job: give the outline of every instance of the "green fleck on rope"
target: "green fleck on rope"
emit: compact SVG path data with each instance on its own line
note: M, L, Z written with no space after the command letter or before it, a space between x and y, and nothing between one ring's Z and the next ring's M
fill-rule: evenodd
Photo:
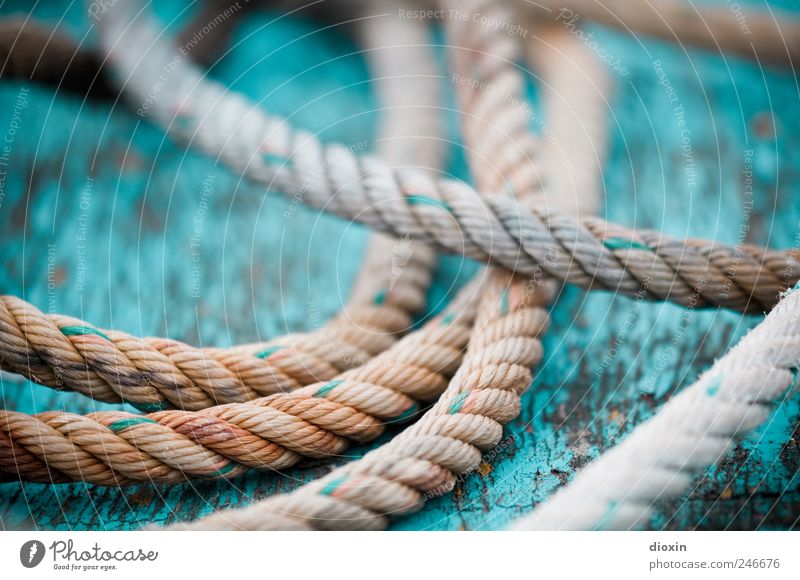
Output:
M406 420L410 418L417 412L419 408L416 403L412 403L407 409L400 414L395 417L391 418L388 422L392 423L397 422L401 422Z
M443 201L426 196L422 195L408 195L406 199L409 205L429 205L437 207L446 211L452 214L452 209Z
M343 383L343 380L334 380L324 385L314 393L314 397L324 397L335 388L339 385Z
M462 392L457 395L454 399L450 406L449 410L449 414L455 414L459 412L462 408L465 400L468 396L470 392Z
M721 375L715 375L711 380L708 385L706 389L706 396L712 397L716 395L720 387L722 379Z
M628 250L632 249L647 250L651 250L648 246L642 243L629 239L618 237L607 238L603 243L606 247L612 250L623 249Z
M501 313L504 315L508 314L509 310L509 289L504 289L501 294L500 299L500 305Z
M232 461L226 465L219 469L215 471L213 475L223 476L228 473L232 471L238 464Z
M108 336L99 330L88 326L67 326L59 328L63 335L68 336L95 335L99 336L110 342L112 342Z
M255 355L257 358L266 359L273 354L286 347L282 345L277 345L275 346L269 347Z
M132 406L141 411L147 413L162 411L171 408L171 405L166 401L161 402L151 403L143 403L129 402Z
M338 487L347 479L347 476L341 476L326 484L325 487L319 492L323 495L329 495L333 494Z
M446 326L450 324L454 321L455 317L455 313L448 313L443 316L443 317L441 321L441 324Z
M289 159L283 156L279 155L275 153L268 152L263 154L262 158L265 163L272 165L283 165L289 163L290 161Z
M387 295L387 291L386 290L382 290L377 293L376 294L374 298L374 302L376 305L380 305L384 303L386 299Z
M113 422L107 427L115 433L135 425L139 424L148 423L154 424L157 422L150 419L143 417L132 417L128 418L122 419Z

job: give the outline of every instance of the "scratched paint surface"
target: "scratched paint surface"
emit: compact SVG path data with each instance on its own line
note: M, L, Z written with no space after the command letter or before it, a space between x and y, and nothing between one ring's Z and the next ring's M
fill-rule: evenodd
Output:
M0 204L0 292L22 296L44 311L80 316L100 327L176 338L198 345L229 345L317 327L340 308L357 272L369 232L303 206L286 218L289 199L246 183L201 155L185 151L120 104L89 102L25 82L0 83L0 133L10 140ZM744 241L784 248L794 245L800 219L800 130L797 85L789 75L760 69L750 63L691 52L656 42L638 43L598 29L597 36L630 73L614 76L617 86L609 119L612 143L604 177L607 219L680 237L699 236L736 244ZM615 443L694 378L760 319L723 311L695 311L565 287L552 308L552 329L545 339L545 359L522 402L522 415L508 426L503 444L450 494L430 502L418 513L394 524L395 529L496 529L540 502L603 449ZM237 28L234 47L212 75L325 138L374 148L375 106L365 65L343 32L329 29L292 42L317 28L313 22L296 18L267 26L273 15L262 12ZM112 490L86 485L0 484L0 526L4 529L124 529L188 519L292 489L329 471L329 464L313 463L281 474L253 473L230 481L200 482L174 487L147 485ZM789 400L777 408L769 424L744 441L723 463L704 475L683 498L662 507L649 524L655 529L796 528L800 500L799 403ZM61 393L4 375L0 379L0 407L27 413L55 409L82 413L110 407L71 393ZM443 261L428 299L432 309L477 266L453 257ZM73 6L60 26L81 37L89 28L80 6ZM34 13L55 25L63 4L52 3ZM456 147L450 169L454 175L469 179ZM354 448L340 462L363 453L367 448ZM653 61L660 61L665 75L660 78ZM267 61L259 56L277 50Z

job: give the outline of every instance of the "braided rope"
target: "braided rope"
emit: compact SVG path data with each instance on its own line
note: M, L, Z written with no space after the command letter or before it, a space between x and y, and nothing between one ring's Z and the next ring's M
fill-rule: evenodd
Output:
M541 178L536 164L541 156L542 144L529 130L531 111L523 96L524 79L514 65L520 56L519 44L514 37L497 33L496 27L459 19L449 19L446 26L453 73L452 78L459 104L461 121L469 164L479 191L506 192L530 207L547 204L548 200L543 194ZM504 22L510 20L510 9L492 0L469 0L459 3L440 2L446 11L464 10L470 13L480 13L483 17L482 22Z
M332 380L242 403L225 404L196 411L170 410L142 415L113 411L79 415L62 412L47 412L35 415L0 410L0 471L23 480L46 482L83 481L98 485L124 485L138 480L172 484L185 481L186 477L229 478L240 474L247 468L284 470L304 457L327 457L342 453L351 441L364 442L379 436L386 423L406 421L420 411L419 401L430 401L443 391L460 362L474 316L475 284L468 285L442 314L362 366L339 374Z
M498 444L503 424L519 414L519 395L531 382L530 368L542 358L542 348L538 337L546 330L548 318L543 306L552 298L554 284L546 281L539 285L492 268L486 276L476 323L463 364L438 402L418 423L381 448L291 493L273 498L241 510L217 513L187 526L191 529L379 529L387 526L387 515L398 516L419 508L424 500L452 490L458 476L477 468L482 451ZM514 111L504 116L506 107L520 107L521 99L496 100L493 93L460 92L461 118L468 147L491 139L494 146L486 148L486 156L479 156L473 147L468 152L477 183L487 184L496 177L498 165L536 153L536 140L528 138L526 116ZM506 73L516 48L488 28L450 23L447 30L450 45L458 47L451 56L455 71L480 70L482 82L490 83L508 78ZM493 0L467 2L491 20L506 14L507 7ZM517 184L536 176L510 163L502 166ZM535 183L528 182L526 203L540 203L543 197L530 195ZM504 119L496 126L485 119ZM475 57L468 60L460 56L468 52Z
M685 0L661 0L654 2L635 0L539 0L535 2L517 1L522 10L533 16L539 21L556 19L562 23L573 26L583 18L601 23L634 35L642 34L725 53L730 53L764 62L787 66L800 62L800 20L794 14L771 7L767 10L741 5L715 6L704 6Z
M20 374L37 383L57 389L70 389L100 401L129 403L145 412L173 408L195 410L223 403L240 402L330 379L342 371L365 363L377 348L386 348L395 340L390 333L401 333L410 323L409 316L399 308L363 305L351 306L347 312L319 330L311 333L289 335L261 343L224 348L198 348L168 338L140 338L118 331L98 329L81 320L65 316L45 314L29 303L12 296L0 296L0 368Z
M0 18L0 60L3 64L0 70L0 78L31 80L48 84L77 93L108 98L117 96L117 90L101 73L102 63L96 54L81 47L70 38L59 31L53 30L21 17Z
M551 196L558 200L558 206L571 215L576 216L583 214L593 215L598 214L603 197L603 164L607 151L608 96L611 92L611 79L605 66L583 42L560 26L540 24L534 29L537 42L529 41L526 46L528 59L546 83L542 83L541 102L546 122L537 119L537 125L542 125L543 138L553 145L543 150L543 166L560 168L548 172L547 188Z
M83 321L59 315L47 315L18 298L0 295L0 368L20 374L37 383L60 389L70 389L104 402L127 402L146 412L174 408L196 411L213 405L246 401L321 381L331 381L338 373L361 364L391 346L411 324L411 314L423 309L435 256L431 249L419 244L407 244L398 252L398 241L376 233L370 240L367 255L346 308L337 317L315 332L278 337L264 343L238 346L229 349L193 347L182 342L161 338L138 338L121 332L99 329ZM423 45L427 42L425 27L411 23L393 31L412 46L404 50L374 52L372 70L385 76L377 82L383 107L389 112L380 133L382 154L397 163L438 168L442 163L441 122L436 110L441 100L436 65ZM55 75L55 67L50 63L47 69Z
M295 464L302 456L325 457L342 452L351 441L365 441L380 435L385 423L408 420L420 409L417 401L428 401L441 392L460 361L474 313L474 291L467 287L443 314L377 357L326 382L240 404L222 405L197 412L165 411L140 416L117 412L99 413L83 416L65 413L45 413L33 416L16 413L0 414L0 469L19 478L50 482L80 480L102 485L122 485L136 481L180 482L189 477L232 478L247 467L282 469ZM390 112L383 131L388 155L412 160L423 154L429 163L441 157L437 122L426 123L428 115L419 115L419 121L406 125L408 107L418 102L431 109L439 94L426 48L426 30L420 23L402 22L392 27L391 36L413 41L413 45L401 51L370 51L372 68L389 74L419 75L419 82L408 82L403 92L383 80L378 83ZM75 320L52 317L62 335L79 337L80 353L108 374L121 367L98 344L105 340L119 344L118 333L105 333L76 324ZM373 251L364 271L353 300L371 301L377 288L390 288L385 299L395 301L407 297L397 279L394 286L385 286L399 273L385 269L386 255ZM27 323L25 335L48 337L40 328L48 320L41 312L33 324L29 313L17 317ZM391 325L385 319L387 312L375 313L374 324ZM399 276L419 275L419 270L405 266ZM424 248L411 256L433 259L430 251ZM388 239L379 237L372 247L384 249ZM367 44L374 47L383 34L367 39ZM55 360L62 368L67 364L63 357ZM125 336L126 342L138 340Z
M519 413L519 395L531 382L530 368L540 360L543 352L538 337L547 327L547 314L541 306L552 298L553 285L530 292L525 290L528 282L499 271L485 280L476 323L463 363L438 401L418 422L404 431L387 444L291 493L270 498L243 509L218 512L189 525L177 524L175 528L196 530L207 529L289 530L298 529L379 529L386 527L388 515L399 516L417 510L424 500L453 490L457 476L475 470L481 459L481 451L497 445L502 436L502 426Z
M730 246L706 240L674 240L654 231L634 231L593 218L576 219L553 207L524 208L508 196L481 196L465 184L450 179L436 180L411 168L394 169L373 155L358 156L342 145L322 146L316 137L302 131L294 132L282 119L271 117L242 97L204 78L190 63L178 59L148 17L124 16L132 3L117 3L102 22L104 45L112 64L125 80L124 90L134 102L149 102L148 115L178 137L224 160L253 178L309 204L401 237L417 238L441 250L500 265L526 276L537 276L542 272L585 288L606 290L700 307L722 306L752 313L773 307L780 293L800 279L797 250L773 251L748 245ZM165 69L170 70L157 99L148 101L148 94ZM281 146L263 150L264 137ZM236 134L236 146L229 140Z
M629 529L647 524L658 501L678 497L689 487L697 474L726 457L736 442L765 422L782 400L797 385L797 371L800 366L800 290L795 288L785 296L766 318L695 382L665 404L654 417L637 427L619 444L603 454L583 470L566 486L527 516L515 521L515 529Z

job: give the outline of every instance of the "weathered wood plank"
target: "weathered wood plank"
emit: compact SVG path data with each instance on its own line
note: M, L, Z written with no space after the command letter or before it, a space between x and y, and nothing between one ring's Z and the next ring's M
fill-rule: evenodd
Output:
M147 335L169 335L198 345L227 345L315 327L339 310L358 269L367 231L303 207L290 219L283 216L290 201L243 182L201 155L184 151L121 105L85 102L25 83L1 83L0 88L0 134L5 135L20 95L26 99L9 157L0 210L0 292L20 295L47 311L74 314L101 326ZM800 134L797 84L788 76L760 70L752 64L692 53L654 42L643 44L600 32L603 43L631 73L616 77L611 153L605 176L608 218L625 224L658 229L669 235L712 237L730 243L757 242L780 248L795 245L800 217ZM696 311L566 287L552 308L553 326L545 341L546 358L501 448L451 495L430 502L421 512L394 525L399 529L495 529L531 508L588 461L650 415L759 319L722 311ZM256 14L237 31L238 45L213 72L218 78L258 99L296 124L346 143L372 142L375 118L365 67L344 35L332 30L291 42L316 28L313 23L289 19L263 29L270 16ZM187 518L286 491L326 472L329 466L317 463L280 474L252 474L227 482L202 482L170 488L144 484L124 490L86 486L0 485L0 525L4 529L123 529ZM650 524L657 528L796 527L800 504L797 401L780 405L769 425L741 444L731 458L701 479L687 496L665 507ZM0 378L1 407L28 412L56 409L85 412L107 407L75 394L61 392ZM463 262L450 257L439 272L428 303L439 304ZM659 59L678 101L672 103L652 64ZM68 20L71 30L82 30L86 19L73 9ZM454 150L453 173L465 176L460 154ZM752 195L745 193L745 169L753 170ZM688 136L679 125L675 106L683 106ZM279 48L267 62L259 56Z

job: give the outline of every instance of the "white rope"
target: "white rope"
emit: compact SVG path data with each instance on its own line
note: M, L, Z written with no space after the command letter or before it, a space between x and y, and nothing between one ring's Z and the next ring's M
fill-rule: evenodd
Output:
M548 530L629 529L646 525L657 501L680 496L690 485L696 476L725 457L737 441L764 423L791 387L793 393L800 359L800 291L796 286L778 304L767 317L692 385L673 398L652 418L639 426L618 445L605 453L578 474L574 480L527 516L516 521L512 527L519 530Z
M474 408L465 415L452 409L452 393L460 392L460 397L507 388L515 381L526 387L530 382L529 367L533 359L519 360L508 356L517 348L536 349L537 338L545 327L537 327L537 332L520 335L520 322L495 319L499 290L511 297L528 295L531 288L523 278L509 279L501 269L493 268L477 278L483 280L485 295L464 362L442 398L421 420L382 448L288 494L278 495L240 510L218 512L180 529L381 529L389 523L385 515L398 517L418 506L425 495L449 490L446 480L475 469L481 448L495 444L500 436L500 425L489 417L503 416L502 424L520 411L515 397L496 398L482 409ZM454 46L453 69L465 75L472 65L479 70L478 81L495 89L482 91L471 85L458 85L466 147L477 182L492 190L488 183L498 177L498 167L505 169L499 177L516 176L515 183L533 180L523 191L531 192L536 177L526 173L523 163L533 163L538 143L529 133L527 109L523 105L524 80L514 62L519 55L515 44L509 46L495 30L453 23L447 28L449 45ZM547 316L543 306L552 296L552 285L548 283L526 297L525 311L544 322ZM507 12L498 0L470 0L469 5L497 18ZM598 189L583 191L580 201L596 207ZM561 196L546 201L540 193L522 200L526 203L561 203ZM494 143L483 155L476 154L487 138ZM595 82L602 85L605 80L601 69ZM601 116L597 110L586 110L590 117ZM463 54L477 54L475 60L464 59ZM451 0L442 0L446 9L452 8ZM499 91L500 85L509 89L504 97ZM545 75L560 73L549 67ZM571 88L586 88L581 82ZM524 152L522 161L516 152ZM502 344L502 351L493 349Z
M523 208L509 196L484 196L455 179L436 180L413 168L395 169L373 155L357 155L344 145L324 145L310 132L294 131L284 119L265 114L259 106L207 79L168 44L150 18L127 14L131 4L119 2L102 19L103 44L128 93L145 116L152 117L177 137L218 157L253 180L291 195L296 203L306 203L402 237L417 238L436 248L497 264L523 275L536 276L542 272L585 288L600 289L697 306L724 306L751 312L772 308L780 292L798 281L800 268L796 251L767 251L749 246L743 249L706 240L673 240L656 231L632 231L596 218L576 219L555 208Z

